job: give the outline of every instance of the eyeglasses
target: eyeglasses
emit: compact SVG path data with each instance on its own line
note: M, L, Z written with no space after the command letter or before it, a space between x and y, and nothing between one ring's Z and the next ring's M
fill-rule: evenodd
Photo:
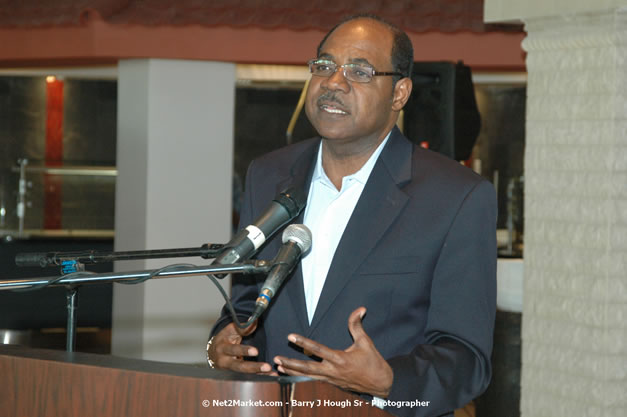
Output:
M367 83L371 81L374 76L403 76L403 74L398 72L381 72L375 71L373 67L367 64L349 63L339 66L335 62L324 59L313 59L308 62L310 71L313 75L323 77L331 77L338 69L342 68L344 77L348 80L360 83Z

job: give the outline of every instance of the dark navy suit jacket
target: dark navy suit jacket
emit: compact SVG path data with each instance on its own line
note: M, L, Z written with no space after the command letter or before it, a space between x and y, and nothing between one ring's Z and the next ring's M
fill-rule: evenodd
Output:
M394 371L394 382L388 399L392 401L430 401L427 407L386 408L389 412L404 416L429 416L448 415L484 391L491 376L490 360L495 313L496 285L496 201L492 185L458 163L433 152L414 146L395 127L371 174L344 232L333 259L311 325L307 319L301 269L297 267L274 298L250 342L262 351L260 359L273 364L273 356L280 355L310 360L287 341L287 334L296 332L335 349L345 349L353 343L346 324L349 314L359 306L366 306L367 312L362 322L365 330ZM307 193L320 141L317 137L265 155L252 163L247 174L246 190L241 216L241 225L246 226L265 210L277 192L296 185ZM233 277L232 299L240 318L245 321L250 315L264 278L241 275ZM256 256L260 259L272 259L280 248L282 231L278 231ZM231 321L225 310L212 333L216 332ZM302 223L303 214L293 222Z

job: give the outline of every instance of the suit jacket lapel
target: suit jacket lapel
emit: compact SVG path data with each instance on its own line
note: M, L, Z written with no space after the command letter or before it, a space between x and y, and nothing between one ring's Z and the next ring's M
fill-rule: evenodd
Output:
M290 176L278 184L276 192L279 192L289 187L296 187L302 190L308 196L311 180L319 146L320 140L317 140L301 154L292 167L290 172ZM284 286L286 290L301 327L302 333L306 333L309 327L308 315L307 315L301 263L299 262L292 276L285 282ZM300 224L304 223L304 209L297 218L291 223ZM276 252L280 243L280 239L275 239L278 241Z
M363 262L382 236L400 213L408 200L407 196L400 188L403 184L411 179L411 158L413 145L406 139L402 135L395 127L372 172L349 221L335 253L307 336L310 336L321 321L334 301L355 271ZM302 277L300 280L302 289ZM302 300L304 304L304 295Z

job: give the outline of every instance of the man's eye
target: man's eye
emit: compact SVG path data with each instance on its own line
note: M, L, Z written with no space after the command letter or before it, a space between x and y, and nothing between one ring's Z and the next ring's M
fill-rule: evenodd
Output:
M369 76L369 71L366 69L359 67L354 67L352 68L352 72L356 77L363 78L368 78Z

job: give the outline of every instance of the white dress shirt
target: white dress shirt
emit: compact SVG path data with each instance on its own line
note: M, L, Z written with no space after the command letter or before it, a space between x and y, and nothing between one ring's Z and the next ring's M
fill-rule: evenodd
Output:
M316 165L312 177L304 219L304 224L312 231L312 245L310 250L302 259L302 268L304 288L309 323L311 324L322 289L335 252L348 222L363 190L371 172L379 156L389 137L389 132L386 137L359 171L343 178L341 188L339 192L326 174L322 165L322 142L319 147Z

